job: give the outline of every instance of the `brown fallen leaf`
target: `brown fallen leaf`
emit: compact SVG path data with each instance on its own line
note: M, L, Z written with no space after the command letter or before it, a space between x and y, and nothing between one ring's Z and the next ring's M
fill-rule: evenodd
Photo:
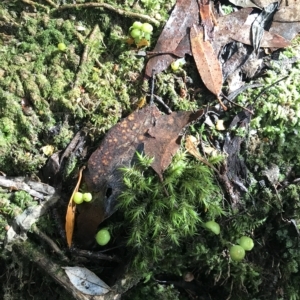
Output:
M286 47L290 44L288 40L277 34L266 31L264 31L264 34L261 41L260 46L260 47L277 48L282 48ZM240 29L239 31L234 34L231 35L231 38L235 40L243 43L249 45L251 45L251 29L250 31L251 26L249 25L243 25Z
M222 72L221 65L218 59L215 54L212 46L210 42L203 40L203 30L198 26L194 24L191 30L190 35L192 51L193 55L197 68L202 80L206 86L218 99L224 110L227 109L222 102L219 97L221 90L223 82Z
M293 40L298 33L300 33L300 22L291 22L293 23L288 22L284 23L285 22L278 22L273 21L272 26L269 31L271 33L279 35L289 41Z
M293 22L299 22L300 20L300 7L299 3L290 5L289 6L281 7L280 8L276 13L274 16L273 21L282 22L288 22L286 23Z
M213 34L214 28L213 15L211 10L210 1L211 0L197 0L198 2L200 15L201 23L204 29L204 40L209 40L209 41L213 40Z
M150 157L154 157L155 158L151 166L162 180L162 172L168 167L171 162L172 158L180 148L180 142L181 138L180 133L185 126L202 115L204 111L200 110L195 113L183 111L179 112L173 112L169 115L162 115L159 119L157 125L150 128L147 132L151 138L146 141L144 147L145 154Z
M159 38L155 47L152 52L155 53L175 53L178 46L181 42L180 48L182 49L176 53L176 56L180 52L181 55L190 52L190 48L189 39L184 39L185 36L188 36L188 28L192 26L195 23L199 23L198 5L196 0L177 0L174 8ZM155 70L155 74L159 73L167 69L170 65L176 58L170 54L161 54L150 58L146 66L145 74L148 78L152 76L152 70Z
M74 194L79 191L78 190L81 182L82 176L82 172L85 167L82 167L79 172L78 179L77 183L70 198L69 203L67 208L66 217L65 229L66 233L66 238L69 249L71 247L74 229L75 219L76 204L75 203L73 200Z
M253 7L259 8L261 7L259 7L250 0L229 0L229 1L237 6L246 7L250 7L255 8Z
M218 25L214 29L214 38L211 42L216 56L218 56L222 47L234 40L230 37L237 33L241 27L246 21L249 15L253 9L251 8L243 8L233 13L224 16L217 19Z
M123 188L123 175L120 170L121 167L130 166L134 160L136 151L143 152L154 159L152 166L160 178L162 178L162 173L168 166L173 156L180 146L180 134L184 127L204 114L202 110L195 112L188 111L184 112L174 112L169 115L163 115L155 105L151 106L147 106L131 114L109 130L101 144L98 148L91 156L87 164L87 168L83 175L86 184L89 191L93 193L93 200L89 203L83 203L77 207L79 214L76 220L76 239L82 244L88 247L93 241L99 224L113 213L119 196Z

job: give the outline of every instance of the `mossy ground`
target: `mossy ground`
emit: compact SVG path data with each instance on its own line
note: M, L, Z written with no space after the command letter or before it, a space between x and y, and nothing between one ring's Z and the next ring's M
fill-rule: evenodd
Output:
M260 81L268 86L284 76L288 77L268 90L254 102L261 89L248 91L239 96L238 101L241 105L253 104L255 111L250 131L242 154L251 173L252 181L249 190L241 200L242 209L238 212L232 210L211 171L182 150L166 173L164 187L146 166L138 166L126 171L130 175L125 183L129 188L124 194L119 216L124 213L117 223L109 225L117 232L120 219L126 224L124 234L128 238L126 247L137 255L132 259L134 269L150 281L140 285L128 295L129 299L153 298L160 299L188 299L188 293L152 281L155 276L162 273L180 276L187 271L191 271L202 285L204 293L210 293L214 300L230 296L234 299L300 299L299 280L299 263L300 259L298 227L299 218L299 186L296 181L277 193L276 189L288 182L299 177L299 171L300 63L293 63L283 69L278 60ZM79 128L86 127L95 146L108 130L139 105L140 99L146 96L148 83L143 81L143 69L147 58L137 55L137 49L126 43L129 28L136 19L120 15L104 8L88 8L76 10L55 10L49 1L39 1L35 8L20 0L1 2L0 10L0 170L8 175L15 176L25 175L35 177L51 153L65 148ZM214 98L202 93L194 93L200 87L205 92L191 58L182 69L175 73L170 70L158 75L155 92L174 110L187 110L200 108ZM32 275L39 279L39 274L33 265L22 263L14 256L9 257L5 253L0 263L6 270L1 278L2 288L1 295L5 299L31 299L32 293L37 300L40 290L32 284ZM171 2L163 0L137 1L107 1L119 8L148 15L160 21L160 25L154 27L153 44L158 36L172 6ZM0 224L2 229L16 213L33 204L33 199L21 192L16 193L2 190L0 194ZM252 236L256 245L243 262L231 262L228 256L228 248L244 235ZM271 185L263 174L271 163L276 164L279 169L278 185ZM195 125L188 130L195 135L201 135L204 141L209 134L222 139L223 135L216 131ZM55 238L59 235L54 223L49 216L45 216L39 227ZM221 226L221 233L218 237L205 229L202 223L214 218ZM293 45L281 53L281 61L299 54L299 38ZM48 291L58 299L64 299L59 286L47 283ZM223 116L229 121L239 110L235 107ZM66 51L60 51L57 47L58 43L65 43ZM182 78L186 76L191 77L190 83L185 84ZM259 184L260 179L265 181L265 187ZM50 146L51 152L45 151L45 146ZM6 232L1 229L1 241Z

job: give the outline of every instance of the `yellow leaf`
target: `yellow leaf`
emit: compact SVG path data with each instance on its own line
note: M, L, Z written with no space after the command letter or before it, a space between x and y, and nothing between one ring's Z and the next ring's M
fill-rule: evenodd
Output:
M84 170L85 166L81 168L79 172L78 179L76 186L74 189L67 208L66 216L66 220L65 227L67 243L70 249L70 247L71 247L74 229L75 219L76 205L73 200L74 194L79 191L78 190L81 182L82 176L82 171Z

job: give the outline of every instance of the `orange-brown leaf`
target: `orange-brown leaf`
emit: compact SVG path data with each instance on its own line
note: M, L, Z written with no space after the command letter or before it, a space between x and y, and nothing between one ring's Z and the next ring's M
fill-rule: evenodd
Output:
M65 227L67 243L70 249L72 242L73 234L74 230L75 218L76 205L73 200L74 195L78 190L81 182L82 176L82 172L85 167L84 167L80 169L79 174L78 180L76 186L73 191L72 195L69 201L66 214L66 220Z
M203 36L203 30L194 24L191 30L190 36L191 40L191 46L194 59L199 73L204 83L209 90L218 97L220 95L223 81L221 65L217 58L215 54L212 46L209 41L204 41Z
M213 38L213 33L214 25L212 15L213 17L212 11L211 13L210 1L198 0L199 6L199 10L201 19L201 23L204 28L205 34L205 40L212 40Z

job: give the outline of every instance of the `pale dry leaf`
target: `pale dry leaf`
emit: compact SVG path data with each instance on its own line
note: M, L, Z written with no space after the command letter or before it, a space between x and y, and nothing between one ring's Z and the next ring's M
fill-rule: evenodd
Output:
M300 20L300 5L298 4L294 4L294 5L283 7L278 10L274 16L273 21L278 22L288 22L286 23L293 22L299 22Z
M109 286L104 282L94 273L87 269L83 267L63 267L67 275L71 282L74 286L77 289L81 292L88 295L97 296L103 295L107 293L111 290Z
M193 136L187 134L185 142L185 147L188 152L198 160L200 161L209 167L213 170L218 173L218 172L215 167L210 164L206 159L202 157L198 150L193 141Z
M277 34L266 31L265 30L260 44L260 47L281 48L287 47L290 43L290 42L283 37ZM231 38L244 44L250 45L252 44L251 39L251 26L249 25L243 25L240 29L239 31L234 34L231 35Z
M250 7L261 8L255 4L250 0L230 0L230 2L238 6L243 7Z

